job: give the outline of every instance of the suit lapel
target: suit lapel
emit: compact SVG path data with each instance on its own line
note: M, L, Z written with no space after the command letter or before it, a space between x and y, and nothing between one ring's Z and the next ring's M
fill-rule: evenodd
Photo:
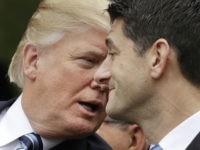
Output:
M186 149L187 150L200 150L200 131L198 134L190 144Z
M6 101L0 101L0 113L2 111L7 107L9 107L15 102L16 98L11 99Z

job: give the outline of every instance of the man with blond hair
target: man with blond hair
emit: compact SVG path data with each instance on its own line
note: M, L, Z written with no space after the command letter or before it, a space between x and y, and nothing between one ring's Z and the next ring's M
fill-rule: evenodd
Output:
M50 149L61 150L110 150L110 148L99 136L94 133L105 118L105 107L107 103L108 87L106 84L99 84L95 82L93 76L99 66L106 56L107 52L107 48L104 42L108 32L109 26L108 17L104 11L108 3L104 0L43 0L32 17L13 57L9 69L9 74L10 80L18 85L22 90L21 95L16 99L0 102L0 150L17 150L21 149L32 150L46 150Z

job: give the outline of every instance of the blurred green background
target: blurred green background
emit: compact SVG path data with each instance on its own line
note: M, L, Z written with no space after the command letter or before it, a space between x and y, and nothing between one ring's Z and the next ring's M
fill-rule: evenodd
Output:
M13 84L9 83L9 80L7 74L8 67L13 54L14 54L16 48L24 32L29 19L32 15L38 5L38 4L40 0L1 0L0 3L0 100L7 99L18 96L20 92L20 90Z

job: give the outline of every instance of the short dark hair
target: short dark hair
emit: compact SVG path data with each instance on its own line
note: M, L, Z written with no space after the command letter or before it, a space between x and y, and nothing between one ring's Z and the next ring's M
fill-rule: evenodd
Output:
M122 29L125 35L137 44L139 53L142 55L157 39L162 38L166 39L170 45L175 50L181 71L184 77L196 86L200 87L200 0L110 0L108 11L112 22L117 19L122 19L124 24Z

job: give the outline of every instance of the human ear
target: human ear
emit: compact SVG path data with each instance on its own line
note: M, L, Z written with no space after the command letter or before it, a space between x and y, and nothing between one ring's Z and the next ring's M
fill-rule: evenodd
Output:
M168 58L169 60L169 55L171 50L168 42L166 41L168 40L163 39L159 39L155 41L150 49L150 64L151 70L150 68L151 77L155 79L156 79L160 78L163 74L166 68L167 68Z
M35 46L30 44L26 44L23 51L23 66L24 74L28 79L32 80L32 81L36 79L37 68L38 54L38 48Z
M136 124L132 124L134 125L130 125L128 129L129 133L130 137L131 135L132 142L129 148L129 150L145 150L147 147L147 141L143 132L142 128Z

